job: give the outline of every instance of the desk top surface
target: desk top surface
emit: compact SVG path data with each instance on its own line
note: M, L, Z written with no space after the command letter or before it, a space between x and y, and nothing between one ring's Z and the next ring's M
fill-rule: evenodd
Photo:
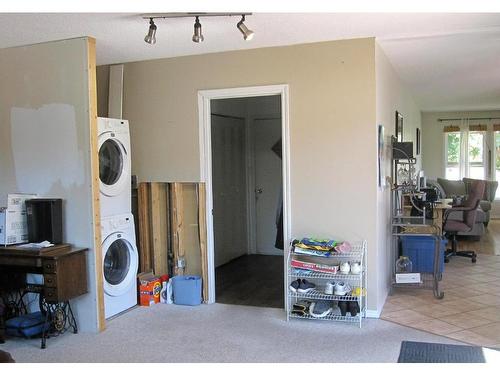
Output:
M0 256L8 256L31 257L42 257L55 258L70 255L79 252L89 250L86 248L77 248L73 247L69 244L61 244L48 247L44 248L28 247L19 246L19 245L14 246L0 247Z

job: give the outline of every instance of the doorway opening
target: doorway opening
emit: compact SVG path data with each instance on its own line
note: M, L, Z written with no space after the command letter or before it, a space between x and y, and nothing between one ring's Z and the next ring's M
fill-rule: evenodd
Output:
M285 308L285 280L284 273L290 237L288 112L288 90L286 85L200 91L200 118L201 179L206 183L207 195L207 254L209 302L268 307Z
M243 98L215 99L211 101L212 190L213 198L214 252L216 295L216 302L222 303L280 308L284 306L284 298L282 290L283 278L283 255L282 170L281 99L279 95Z

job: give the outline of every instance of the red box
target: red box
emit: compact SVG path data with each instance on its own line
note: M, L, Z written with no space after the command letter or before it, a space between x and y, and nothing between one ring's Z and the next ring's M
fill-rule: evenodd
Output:
M160 302L161 283L160 278L156 276L151 272L146 272L138 275L139 287L139 304L142 306L149 306Z

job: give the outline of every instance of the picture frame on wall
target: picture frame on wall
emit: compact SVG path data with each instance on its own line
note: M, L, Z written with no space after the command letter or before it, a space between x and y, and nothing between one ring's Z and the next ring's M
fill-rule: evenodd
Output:
M403 142L403 118L402 114L397 111L395 113L395 136L397 140L397 142Z
M378 125L378 186L381 187L384 185L383 177L384 175L384 126L382 125Z
M416 155L420 155L421 139L421 133L419 128L416 128Z

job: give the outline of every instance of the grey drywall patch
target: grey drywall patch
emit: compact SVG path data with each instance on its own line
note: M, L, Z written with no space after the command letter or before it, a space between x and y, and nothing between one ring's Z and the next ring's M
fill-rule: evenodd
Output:
M13 107L11 111L11 134L12 148L17 184L19 191L32 191L35 186L38 194L48 194L56 184L65 188L85 184L83 153L78 148L75 108L66 104L49 104L37 109Z

